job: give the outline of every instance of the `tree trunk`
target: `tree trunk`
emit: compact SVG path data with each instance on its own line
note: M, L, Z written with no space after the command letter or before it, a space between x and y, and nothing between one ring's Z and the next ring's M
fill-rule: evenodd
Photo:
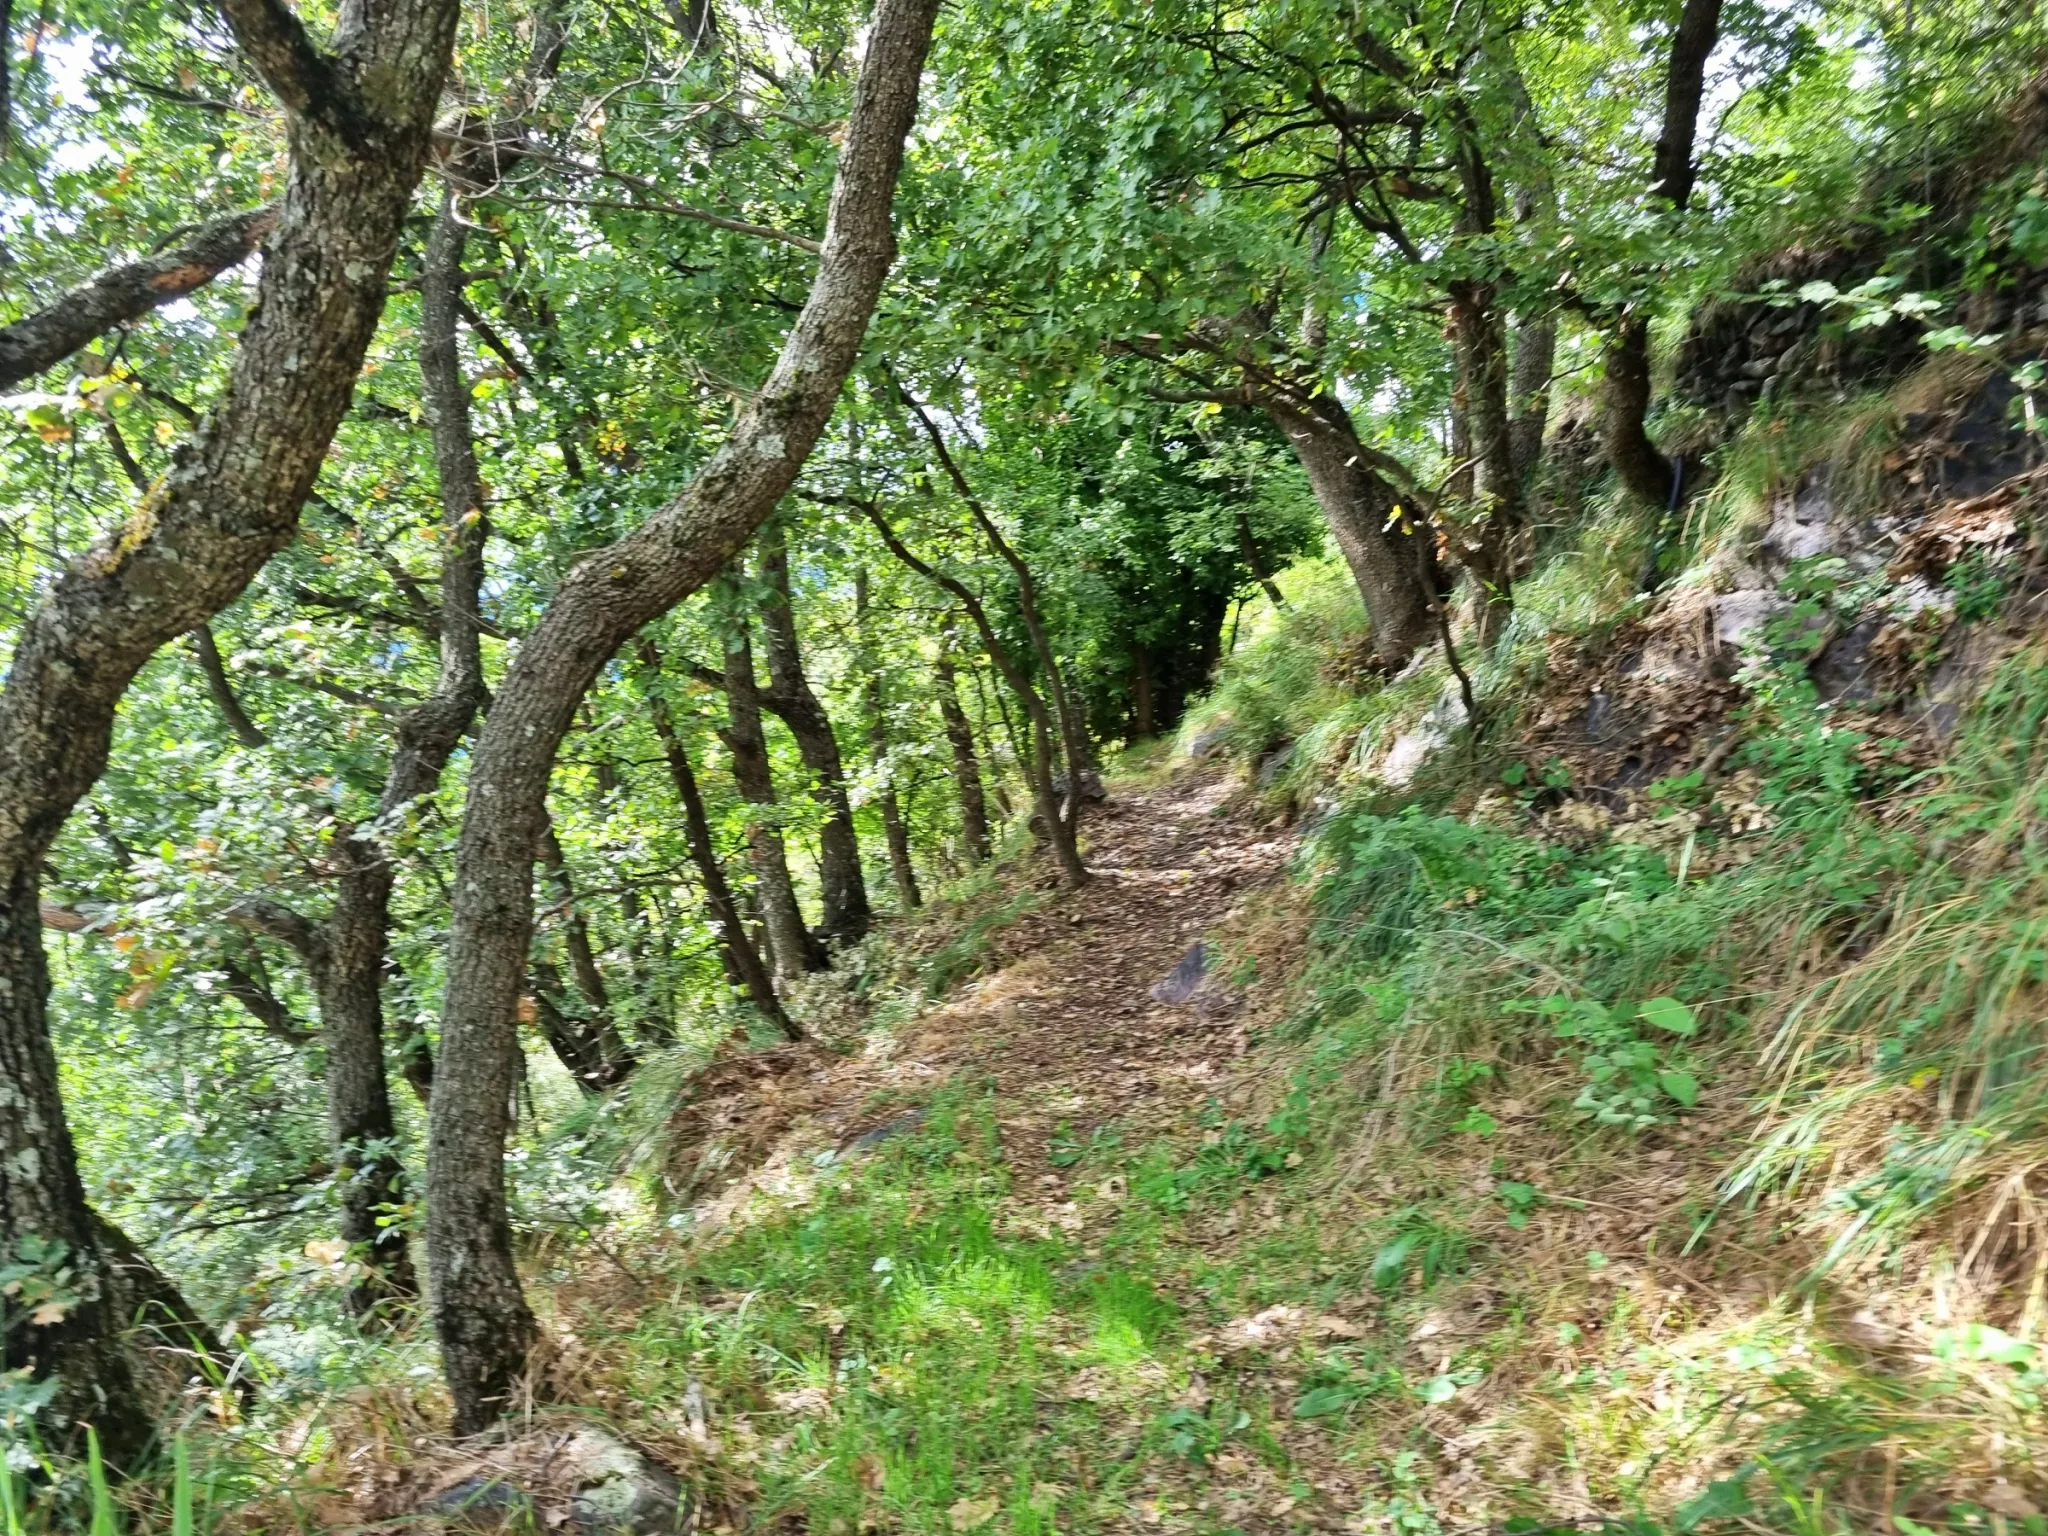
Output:
M867 644L868 584L865 569L857 572L855 624L861 638L862 664L866 674L863 687L871 761L883 780L879 804L893 881L901 909L909 913L923 904L914 866L908 831L893 776L882 683L871 645Z
M1644 425L1652 393L1648 317L1639 309L1623 313L1604 356L1606 376L1604 438L1611 465L1627 489L1640 499L1662 508L1673 502L1675 482L1672 464L1650 439ZM1718 39L1722 0L1685 0L1669 57L1662 127L1653 162L1653 188L1680 214L1687 207L1695 178L1693 154L1706 67Z
M291 164L252 306L220 401L179 451L168 474L123 523L49 584L14 645L0 710L0 1158L0 1251L15 1252L23 1239L65 1241L86 1284L98 1285L107 1265L79 1185L47 1030L47 971L40 947L38 884L44 858L65 819L105 766L118 701L137 672L161 646L218 613L289 538L348 401L384 302L388 271L425 152L460 8L451 0L406 0L344 11L331 55L314 44L288 8L258 0L225 0L221 8L242 50L283 104ZM108 1308L90 1299L57 1323L10 1331L6 1355L60 1380L52 1419L98 1422L109 1457L119 1466L141 1453L147 1432Z
M538 846L540 861L555 889L574 986L585 1005L578 1016L565 1016L564 1026L580 1036L574 1052L561 1058L586 1092L593 1093L613 1088L628 1078L638 1062L619 1032L611 1010L611 1000L595 957L586 919L577 901L573 880L552 822L545 822Z
M324 961L315 971L326 1063L324 1079L330 1131L341 1195L340 1236L363 1267L349 1294L350 1309L359 1317L373 1316L380 1307L403 1306L418 1297L418 1282L409 1254L407 1229L393 1214L403 1202L405 1177L384 1062L381 987L393 870L386 853L367 835L344 823L335 830L334 849L345 865L332 917L323 926Z
M939 710L952 757L954 779L961 817L962 838L971 863L985 863L992 852L992 837L973 730L959 699L956 667L950 651L954 643L954 629L949 619L942 641L942 648L935 669Z
M1148 740L1155 735L1155 717L1154 682L1149 651L1142 641L1133 642L1132 658L1133 735L1139 739Z
M901 563L951 594L967 610L991 662L1024 706L1031 726L1032 751L1027 759L1020 754L1020 763L1033 797L1040 832L1051 844L1060 867L1062 884L1076 890L1091 878L1080 856L1074 825L1063 814L1053 783L1053 723L1049 708L997 634L980 599L959 580L936 569L908 549L875 503L862 502L858 504L892 553Z
M1266 402L1267 412L1292 442L1330 530L1353 575L1371 622L1373 655L1382 667L1397 671L1418 649L1436 639L1434 604L1437 579L1435 555L1421 509L1400 497L1373 466L1376 456L1360 442L1341 403L1331 396L1320 396L1309 410L1276 400Z
M476 747L457 860L439 1074L432 1107L429 1161L429 1250L436 1321L459 1433L479 1432L510 1405L536 1331L513 1261L502 1163L517 1050L514 1018L532 920L532 862L552 763L583 695L617 647L732 560L789 489L834 406L895 253L891 207L937 0L881 0L874 13L843 144L817 279L771 376L737 419L730 437L682 492L624 540L571 570L516 654Z
M58 1069L43 1012L48 983L33 866L18 872L0 919L0 1087L0 1249L10 1260L27 1256L35 1243L48 1271L67 1265L76 1277L68 1289L76 1300L58 1321L40 1324L8 1314L0 1336L0 1370L30 1369L36 1378L60 1375L54 1442L75 1450L77 1425L93 1423L109 1452L125 1463L145 1447L153 1429L141 1403L123 1336L126 1324L113 1303L110 1256L103 1247L77 1171L75 1151L59 1098Z
M748 842L759 907L769 935L769 945L777 973L786 978L829 967L826 949L807 928L796 896L782 831L776 819L777 797L763 728L751 644L742 631L727 640L724 672L729 724L719 732L731 758L734 781L741 797L757 808L748 821Z
M869 685L869 742L874 763L884 777L880 806L893 881L900 906L906 912L920 908L923 899L915 871L908 829L890 767L890 745L885 723L879 681L871 678Z
M1513 474L1526 495L1529 478L1540 461L1543 450L1555 356L1556 317L1547 315L1519 317L1515 326L1511 381L1510 453Z
M773 523L759 541L763 574L776 595L762 609L772 690L764 699L789 729L803 761L814 777L811 793L826 813L820 832L821 934L830 943L854 943L867 933L872 917L840 750L828 714L810 686L803 667L791 595L786 537Z
M1069 828L1076 822L1083 799L1082 775L1093 765L1085 726L1072 702L1042 616L1033 572L1001 531L968 482L938 428L920 402L897 381L896 392L921 425L947 475L986 539L1012 572L1017 584L1019 608L1038 665L1045 677L1066 770L1067 792L1061 814Z
M268 738L249 716L235 693L210 624L202 624L194 628L189 635L211 698L238 741L245 747L258 748L267 745ZM139 483L137 489L146 493L148 486ZM140 479L139 469L135 478Z
M730 975L746 989L754 1005L790 1041L804 1038L779 1001L769 968L752 941L716 850L699 786L665 698L650 688L648 694L649 714L684 812L686 837ZM649 685L660 677L660 657L651 641L642 640L639 655Z
M1255 536L1249 514L1241 510L1236 513L1235 522L1240 556L1275 611L1284 611L1287 606L1273 579L1273 574Z
M1453 345L1471 466L1470 523L1461 537L1463 561L1476 582L1475 607L1479 645L1489 649L1512 613L1514 565L1524 520L1520 481L1515 472L1509 418L1509 373L1505 334L1490 284L1454 282L1450 308Z

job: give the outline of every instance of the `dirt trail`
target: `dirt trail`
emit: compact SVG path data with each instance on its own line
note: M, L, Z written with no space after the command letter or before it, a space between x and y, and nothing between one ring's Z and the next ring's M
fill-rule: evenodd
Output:
M788 1192L808 1179L817 1149L873 1142L915 1122L900 1103L961 1074L993 1082L1007 1159L1018 1181L1059 1182L1046 1159L1047 1144L1063 1124L1083 1141L1094 1127L1115 1121L1129 1134L1164 1127L1223 1082L1229 1062L1244 1053L1247 1001L1223 973L1213 944L1202 983L1181 1003L1154 995L1203 934L1255 915L1276 891L1296 842L1294 834L1260 825L1239 801L1240 780L1214 772L1153 787L1123 788L1084 816L1084 850L1095 879L1079 892L1056 894L993 935L985 973L897 1032L877 1034L863 1054L849 1059L781 1052L732 1062L732 1074L690 1110L683 1162L715 1146L693 1193L711 1196L698 1210L712 1227L734 1216L756 1195Z

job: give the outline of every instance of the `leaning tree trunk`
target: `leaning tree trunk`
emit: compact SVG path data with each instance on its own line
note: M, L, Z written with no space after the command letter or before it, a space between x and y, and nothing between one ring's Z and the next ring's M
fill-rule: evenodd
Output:
M772 692L764 701L783 719L815 781L810 791L826 813L820 832L821 933L830 943L854 943L866 934L872 917L841 754L829 716L804 672L791 595L786 537L773 523L759 542L763 574L774 593L761 615L767 642Z
M515 657L476 746L457 861L439 1075L430 1115L429 1250L436 1322L459 1432L481 1431L510 1404L536 1331L513 1260L502 1165L517 1055L515 1012L532 920L532 862L552 764L581 699L606 661L641 627L704 583L739 552L790 487L828 418L860 346L895 249L890 210L937 0L882 0L874 13L844 140L818 275L771 376L741 414L727 442L683 491L631 535L569 573Z
M748 840L758 899L778 975L789 977L827 968L830 959L822 944L809 932L798 904L783 835L776 818L778 804L763 726L751 646L743 631L727 640L724 672L729 724L720 733L730 756L734 781L742 798L755 808L748 822Z
M1353 575L1371 622L1373 655L1384 668L1395 671L1435 636L1436 562L1423 509L1403 500L1373 466L1376 456L1360 442L1340 401L1323 395L1306 408L1275 400L1264 402L1269 415L1291 441L1332 534Z
M648 695L649 715L684 811L686 838L706 894L706 903L730 973L747 991L756 1008L789 1040L800 1040L804 1036L780 1003L769 967L754 944L718 856L701 792L681 737L676 731L666 698L651 690ZM660 656L651 641L642 640L639 657L650 686L661 674Z
M896 560L953 596L967 612L991 662L1024 706L1031 728L1031 751L1017 754L1033 798L1038 826L1053 848L1065 887L1077 890L1091 878L1079 851L1075 825L1065 817L1054 784L1053 718L1046 702L998 635L980 599L964 583L932 566L911 551L890 525L878 504L856 501Z
M1085 723L1071 698L1042 616L1034 575L971 487L938 427L920 402L898 382L895 387L900 398L916 417L948 477L989 544L1010 569L1016 581L1019 611L1039 667L1045 676L1066 769L1067 790L1061 816L1070 828L1076 823L1083 800L1083 775L1092 765Z
M962 838L971 863L986 863L992 852L992 838L979 761L972 727L959 699L956 668L951 652L953 637L950 624L935 669L938 702L942 723L952 756L953 772L961 819Z
M399 232L423 159L460 8L450 0L406 0L342 6L329 52L316 45L288 8L262 0L222 0L237 43L283 104L291 167L253 305L222 397L137 510L50 584L15 645L0 708L0 1190L0 1251L37 1239L66 1242L82 1291L103 1293L108 1262L84 1202L60 1099L46 1013L48 977L40 946L38 888L43 859L67 816L106 763L116 709L130 681L158 648L224 608L293 533L378 323ZM1 1365L59 1378L52 1419L97 1422L110 1457L126 1463L141 1452L150 1431L119 1358L118 1316L91 1299L58 1321L8 1330Z

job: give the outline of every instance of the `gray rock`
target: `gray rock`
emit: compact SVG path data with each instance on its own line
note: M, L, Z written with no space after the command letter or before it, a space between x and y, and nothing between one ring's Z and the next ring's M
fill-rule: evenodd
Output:
M1185 750L1188 757L1199 760L1204 760L1220 753L1227 744L1232 727L1231 722L1221 722L1209 726L1192 736L1187 743Z
M1150 996L1157 1002L1177 1005L1187 1002L1200 986L1207 969L1208 956L1205 943L1198 939L1185 953L1167 977L1150 989Z
M562 1454L565 1465L573 1471L578 1483L569 1505L570 1522L575 1529L610 1536L662 1536L688 1530L690 1504L677 1477L649 1456L600 1430L586 1427L571 1437Z
M415 1510L454 1529L484 1531L568 1530L584 1536L677 1536L691 1527L692 1499L675 1474L648 1455L595 1425L545 1429L496 1446L488 1456L488 1466L424 1499Z
M870 1151L894 1137L910 1133L923 1125L927 1111L919 1106L887 1122L850 1139L841 1149L843 1155Z

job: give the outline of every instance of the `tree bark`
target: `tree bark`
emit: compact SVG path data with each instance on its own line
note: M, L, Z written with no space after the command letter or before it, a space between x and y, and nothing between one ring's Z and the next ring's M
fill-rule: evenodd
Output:
M1639 308L1622 314L1605 354L1606 385L1604 434L1610 463L1627 489L1640 499L1662 508L1672 503L1675 484L1673 466L1647 435L1645 421L1652 394L1648 318ZM1693 154L1706 67L1718 39L1722 0L1685 0L1670 49L1661 134L1654 153L1652 190L1665 199L1676 214L1688 206L1696 175Z
M1421 508L1402 498L1374 466L1377 456L1361 443L1342 404L1332 396L1322 395L1306 408L1269 396L1264 408L1293 444L1330 530L1354 577L1371 621L1373 656L1388 671L1398 670L1417 650L1435 639L1434 603L1438 577L1430 533Z
M895 254L891 206L937 0L883 0L875 12L841 154L818 276L772 375L740 415L728 440L684 491L618 544L581 562L563 581L507 673L475 752L461 837L449 947L441 1061L431 1114L429 1165L429 1249L437 1325L459 1433L480 1431L508 1406L535 1334L514 1263L503 1181L503 1157L517 1048L513 1019L532 921L532 859L553 760L581 698L606 660L638 629L702 584L738 553L789 488L833 408Z
M277 224L280 209L268 206L221 216L200 225L180 244L144 259L102 272L41 310L0 329L0 389L7 389L56 365L104 333L185 296L249 257Z
M786 845L777 817L777 798L763 725L751 645L743 631L727 637L724 672L729 724L719 732L730 756L734 780L741 797L756 808L748 822L748 841L758 903L769 937L769 947L778 976L788 978L829 967L829 955L804 922L788 864Z
M762 700L785 722L814 780L810 791L826 813L820 832L821 933L829 943L854 943L867 933L872 917L840 750L827 711L810 686L804 670L791 597L786 536L772 523L759 542L763 574L775 594L761 612L768 653L772 692Z
M866 674L862 688L871 761L883 781L878 803L884 825L885 843L899 906L906 913L922 906L922 896L915 870L909 833L894 779L881 676L871 646L867 643L868 585L865 569L857 572L855 623L861 638L861 662Z
M252 308L221 398L133 514L54 580L21 631L0 702L0 1132L0 1250L32 1237L66 1242L83 1289L104 1294L108 1264L79 1185L46 1020L48 976L38 933L38 883L47 848L106 763L116 708L131 679L161 646L219 612L290 537L348 401L384 302L389 265L425 152L460 8L451 0L408 0L343 6L328 50L318 49L288 8L261 0L224 0L222 8L241 48L283 104L291 164ZM116 1465L139 1455L150 1433L115 1337L120 1320L100 1301L88 1301L59 1322L9 1331L3 1364L61 1380L50 1417L57 1422L94 1420Z
M939 712L952 757L953 773L960 812L963 842L971 864L985 863L992 853L992 838L979 760L972 726L959 700L956 665L952 657L956 629L949 618L946 625L940 655L935 667Z
M746 990L755 1007L790 1041L804 1038L779 1001L769 967L752 941L716 850L700 788L666 700L650 686L647 693L649 715L684 812L686 838L704 890L713 928L724 951L729 971ZM648 683L653 684L661 674L661 657L652 642L642 639L638 655Z
M890 746L879 679L871 677L868 684L869 742L873 762L884 778L879 802L893 881L900 906L907 912L921 907L923 898L916 874L908 828L890 766Z

